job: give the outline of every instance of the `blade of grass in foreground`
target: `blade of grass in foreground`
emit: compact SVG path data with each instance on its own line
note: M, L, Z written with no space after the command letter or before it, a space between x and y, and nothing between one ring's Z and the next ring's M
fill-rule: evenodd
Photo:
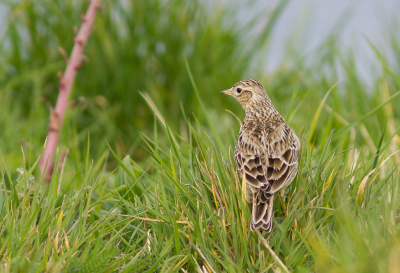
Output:
M108 142L107 143L107 144L110 150L114 157L117 161L119 165L119 167L120 165L134 182L136 179L134 175L125 165L119 158L112 149Z
M214 125L209 116L206 108L200 96L196 85L193 78L189 65L186 58L185 57L185 62L187 71L189 75L193 88L203 111L203 113L205 116L216 140L221 150L223 150L224 154L226 154L226 148L222 141L221 137L219 135L216 130Z
M338 130L335 134L334 138L335 140L341 137L346 133L352 128L360 123L375 113L381 109L387 104L400 95L400 90L393 95L386 101L382 103L378 106L365 115L349 125L342 128Z
M340 83L338 82L337 82L329 89L320 103L317 110L315 114L309 130L308 142L311 143L311 142L315 128L325 102L328 97L330 93L333 89L335 87Z
M378 145L377 150L375 155L375 159L372 167L372 170L375 169L376 166L378 161L378 158L380 150L383 140L383 138L384 136L387 123L386 121L385 124L382 130L382 131Z

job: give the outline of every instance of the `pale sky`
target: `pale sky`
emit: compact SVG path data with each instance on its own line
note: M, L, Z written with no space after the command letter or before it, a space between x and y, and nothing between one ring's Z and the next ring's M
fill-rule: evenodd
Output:
M378 65L374 59L374 55L365 38L366 37L382 51L386 51L389 41L388 37L389 33L385 31L389 26L398 31L400 37L400 0L291 0L278 21L273 33L269 50L270 52L266 65L267 71L274 70L284 58L283 53L288 40L292 41L291 45L296 51L302 55L310 55L315 48L323 42L335 26L339 25L336 32L340 33L340 45L343 49L351 47L354 51L359 69L364 78L369 78L371 72L373 75ZM257 0L255 5L258 10L271 8L277 1L265 1ZM348 14L347 19L342 20L347 17L343 15ZM337 24L342 21L343 25Z

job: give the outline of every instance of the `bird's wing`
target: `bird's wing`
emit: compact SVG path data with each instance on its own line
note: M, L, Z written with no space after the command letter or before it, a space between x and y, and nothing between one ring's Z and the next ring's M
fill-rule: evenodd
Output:
M299 153L300 143L297 137L284 122L282 125L272 131L264 130L256 126L251 130L241 130L236 143L235 157L238 168L241 174L245 172L247 182L254 187L260 189L267 194L264 198L269 198L273 193L286 186L292 181L297 171L297 162Z
M251 189L253 193L258 189L262 189L264 191L269 192L271 188L271 184L267 180L266 166L268 165L268 158L265 153L261 139L262 129L255 127L250 130L240 130L238 138L236 143L235 154L235 159L241 176L245 173L246 180L249 185L251 185L250 189Z
M300 141L290 128L284 123L274 131L274 133L268 139L268 143L266 152L268 159L268 166L266 169L266 177L271 186L270 193L274 193L287 186L293 180L298 168L298 159L300 147Z

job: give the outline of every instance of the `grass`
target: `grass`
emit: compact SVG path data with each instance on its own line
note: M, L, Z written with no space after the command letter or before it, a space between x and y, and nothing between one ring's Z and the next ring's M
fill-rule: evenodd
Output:
M90 162L89 148L82 167L70 180L63 183L63 168L55 174L49 187L41 182L36 162L26 168L9 188L3 187L0 197L2 220L0 235L3 270L30 270L34 272L44 270L75 270L79 272L103 271L140 272L172 272L183 268L192 272L203 267L212 272L229 271L265 272L279 267L257 236L248 229L250 214L249 206L242 201L240 180L237 176L232 158L232 149L235 139L235 130L228 131L221 147L216 139L220 137L196 122L185 121L187 139L173 132L158 119L153 126L161 128L159 137L169 139L168 145L159 146L149 137L142 135L146 149L153 158L148 170L144 170L128 156L121 159L110 149L120 167L111 172L107 171L107 154L95 162ZM383 157L391 138L379 146L378 154L368 157L364 151L340 142L333 144L334 133L330 133L318 149L307 146L307 136L303 135L299 174L285 193L289 214L285 217L279 202L275 203L274 233L265 235L274 251L290 270L294 269L298 272L320 271L339 272L391 271L399 269L396 258L399 250L398 225L399 190L398 186L399 172L391 157ZM6 176L13 176L3 168L2 186ZM373 168L376 155L379 159L377 166Z
M38 157L42 151L48 123L48 111L39 99L43 96L55 101L56 72L64 67L62 57L55 54L58 45L70 49L72 29L86 3L74 8L75 1L59 2L46 6L47 13L26 1L7 3L12 11L3 40L10 44L1 43L0 71L6 71L0 79L0 126L3 130L0 140L0 272L218 272L284 272L273 252L291 272L396 272L400 271L399 210L399 107L399 68L389 64L388 57L372 44L382 68L369 90L358 76L353 55L340 47L340 41L333 35L310 56L300 56L288 49L288 61L270 76L256 71L257 67L247 69L258 56L256 51L241 52L239 41L243 38L216 8L204 22L205 9L182 1L173 1L168 8L158 1L136 1L126 7L108 2L96 22L96 28L86 51L90 60L78 74L74 95L85 97L85 102L68 111L58 154L68 154L58 162L50 184L43 182L37 164ZM272 234L263 233L271 250L249 228L250 208L242 199L241 183L232 156L239 125L235 117L223 110L228 109L243 119L243 112L237 103L219 95L219 91L250 75L263 82L275 105L301 139L302 145L299 174L286 191L285 200L289 212L285 214L279 201L275 202L274 227ZM142 43L157 44L158 39L164 41L167 55L158 58L154 47L144 55L136 55ZM266 26L257 46L261 48L266 43L273 24ZM400 42L391 35L391 48L397 57ZM171 21L160 30L162 12L170 15ZM159 73L165 73L166 83L154 81ZM140 44L136 36L124 35L124 29L131 33L140 32ZM338 83L337 69L341 69L345 77ZM195 25L193 33L184 31L190 23ZM214 28L214 24L228 24L226 29ZM22 39L31 39L30 47L25 46ZM19 29L25 29L29 36L20 35ZM211 51L206 41L216 45ZM187 47L196 50L182 54ZM285 6L276 8L277 16ZM238 51L242 54L239 64L237 60ZM110 11L120 15L118 21ZM132 16L146 12L148 16ZM43 43L51 45L43 51Z

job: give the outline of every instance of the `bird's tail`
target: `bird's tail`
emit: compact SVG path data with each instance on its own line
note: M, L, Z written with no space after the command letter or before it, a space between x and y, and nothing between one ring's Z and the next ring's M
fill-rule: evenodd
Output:
M250 228L252 232L260 228L267 232L271 232L272 228L273 201L274 197L273 195L265 199L265 193L260 190L253 193L253 205L251 221Z

